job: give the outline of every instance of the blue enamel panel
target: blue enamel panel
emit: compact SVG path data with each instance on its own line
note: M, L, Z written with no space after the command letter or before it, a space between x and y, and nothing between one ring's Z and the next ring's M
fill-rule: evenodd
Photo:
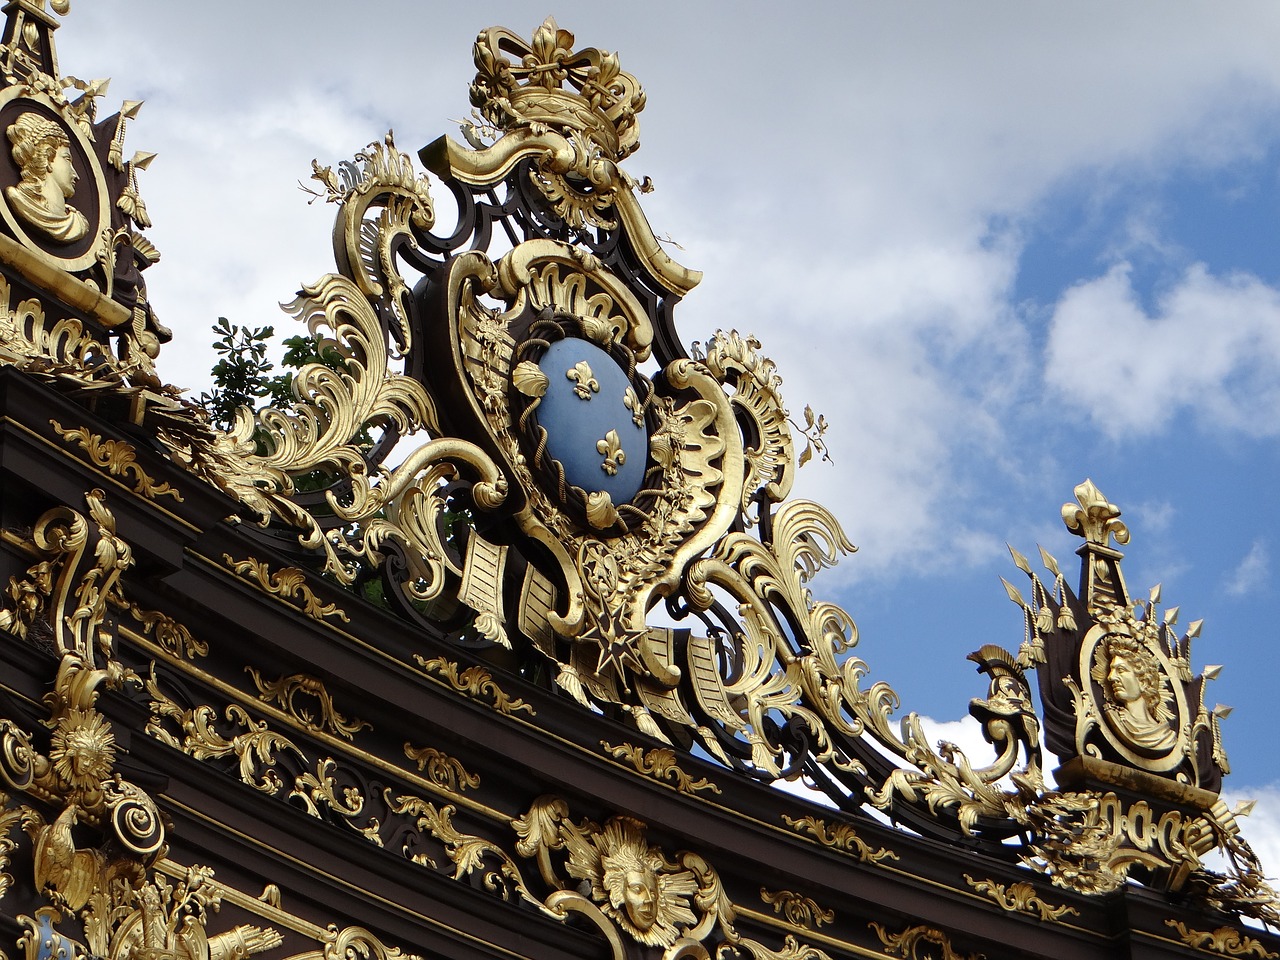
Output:
M631 501L642 488L648 449L647 427L636 424L623 399L631 385L624 370L600 347L579 338L569 338L553 343L537 363L550 382L536 413L537 422L547 431L547 452L563 465L568 482L588 492L607 491L615 505ZM601 452L597 445L612 430L616 432L623 457L614 461L617 471L613 476L605 468L606 452ZM585 363L590 373L577 367L578 363Z

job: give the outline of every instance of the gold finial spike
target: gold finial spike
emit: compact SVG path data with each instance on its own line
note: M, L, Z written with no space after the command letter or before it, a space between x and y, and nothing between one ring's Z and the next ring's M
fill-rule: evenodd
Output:
M1165 614L1164 623L1171 626L1177 623L1178 616L1180 609L1179 605L1168 609Z
M1043 565L1054 577L1061 577L1061 572L1057 560L1041 546L1037 545Z
M1017 588L1001 576L1001 582L1003 583L1010 600L1021 607L1026 608L1027 604Z
M1061 512L1064 523L1070 531L1086 539L1087 543L1108 547L1111 536L1120 544L1128 544L1129 532L1125 524L1119 520L1121 510L1110 502L1089 478L1073 490L1078 504L1064 504Z
M141 107L145 101L139 100L125 100L122 105L120 111L121 116L127 119L135 119L137 116Z
M1149 602L1154 605L1160 602L1162 594L1162 584L1159 583L1152 587L1149 593Z
M1189 624L1186 634L1187 638L1195 638L1199 636L1204 622L1202 618Z
M1221 704L1216 704L1212 712L1217 719L1224 719L1230 715L1233 712L1234 708L1230 706Z
M1010 545L1006 544L1014 563L1018 568L1029 576L1034 576L1026 557Z
M1233 816L1238 817L1246 817L1252 814L1257 804L1257 800L1249 799L1251 800L1238 801L1233 811Z
M1202 674L1203 680L1210 681L1215 680L1220 676L1223 666L1219 664L1205 666Z
M137 170L144 170L148 168L151 163L156 157L158 153L146 151L136 151L130 162L132 167Z

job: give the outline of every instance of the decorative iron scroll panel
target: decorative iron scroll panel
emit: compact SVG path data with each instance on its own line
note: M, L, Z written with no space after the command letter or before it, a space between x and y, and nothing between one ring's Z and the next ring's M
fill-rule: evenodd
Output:
M872 805L920 833L1000 844L1024 837L1024 861L1071 889L1113 888L1129 876L1181 890L1215 843L1243 853L1233 819L1216 799L1225 762L1215 717L1202 704L1203 680L1190 676L1189 639L1128 608L1116 553L1092 529L1097 517L1117 511L1088 483L1063 518L1086 539L1084 579L1077 598L1048 554L1053 588L1034 578L1025 645L1015 654L990 644L972 655L989 687L971 706L997 756L977 766L952 744L930 745L914 713L897 720L898 696L851 653L858 635L849 613L809 592L813 575L853 548L832 513L817 503L788 499L797 466L795 435L774 367L751 336L720 330L696 353L685 349L673 323L674 308L700 277L666 255L640 210L636 182L618 165L634 148L644 93L611 53L573 49L573 37L548 20L529 43L498 27L479 35L467 147L443 137L420 152L448 191L449 217L441 217L427 179L388 137L334 169L314 165L323 196L340 207L334 234L338 271L303 289L291 309L346 365L305 367L294 386L299 404L244 417L230 444L258 449L230 474L211 457L209 475L264 517L301 528L300 545L323 554L327 573L354 587L374 581L397 612L478 652L673 747L700 752L749 777L801 779L850 813ZM1041 729L1062 763L1061 791L1045 786L1040 748ZM1142 811L1113 790L1133 783L1132 772L1160 797ZM319 470L335 482L322 496L297 494L292 479ZM1103 850L1084 849L1074 839L1082 818L1106 834ZM1100 860L1104 878L1077 876L1076 860ZM1033 708L1028 670L1037 669L1045 718ZM1142 671L1133 691L1107 672ZM361 446L359 430L381 429L380 442ZM1149 814L1160 840L1142 832Z
M3 303L3 359L77 399L85 395L157 437L170 462L229 494L273 551L290 541L291 567L224 553L220 572L332 629L367 599L420 627L421 648L382 650L419 679L483 701L512 723L539 722L524 694L534 684L650 738L651 749L603 744L609 754L707 804L724 786L687 775L676 758L712 758L732 778L803 780L841 810L828 822L808 814L770 825L883 870L900 856L858 836L870 806L919 833L1021 863L1075 894L1110 894L1132 880L1218 908L1280 921L1260 867L1219 796L1227 756L1189 653L1198 624L1178 635L1176 611L1159 614L1159 590L1135 605L1122 578L1120 511L1087 481L1062 517L1084 540L1080 586L1073 592L1054 558L1042 552L1048 583L1014 550L1014 563L1030 578L1031 600L1006 583L1026 622L1017 652L990 644L972 654L987 691L969 704L996 756L977 766L953 743L929 744L922 724L852 651L859 638L850 614L810 593L814 575L854 548L826 507L791 497L799 434L820 445L824 420L795 424L782 401L780 376L752 336L719 330L690 351L674 328L674 309L700 278L668 257L639 208L639 185L619 165L636 149L644 92L611 53L582 49L550 19L528 41L497 27L477 38L466 147L444 137L420 151L434 182L387 136L336 167L313 165L319 196L336 205L335 270L304 286L288 308L333 360L301 369L291 406L246 410L225 433L156 382L150 362L163 338L135 273L121 274L113 251L150 262L136 180L146 154L126 164L89 135L122 138L127 108L112 128L91 124L36 62L46 33L11 23L4 48L13 69L0 117L21 141L37 115L62 129L72 168L94 173L94 198L68 203L73 177L61 169L61 210L6 191L5 239L30 280L59 258L63 303L106 290L92 323L47 319L41 302ZM439 863L553 919L586 918L622 956L634 944L706 957L705 941L758 958L821 955L791 941L781 954L740 935L717 871L696 851L667 852L629 815L577 820L562 797L543 797L506 818L464 795L479 781L459 759L433 747L403 744L421 778L379 756L362 760L451 803L383 786L335 759L369 724L338 709L323 682L305 673L252 674L256 713L285 719L293 734L278 733L234 700L221 711L177 692L184 672L226 692L186 662L208 651L205 641L126 600L118 586L132 553L95 490L85 515L57 507L9 542L37 562L10 582L0 628L20 638L48 628L60 665L50 705L48 748L7 725L5 783L54 813L21 812L35 841L37 887L67 911L94 910L119 844L134 883L112 914L118 921L144 897L203 918L212 880L197 870L176 889L162 879L165 832L151 795L115 773L116 741L96 706L99 690L145 689L150 737L189 757L233 768L242 783L293 804L436 869ZM135 448L54 423L56 435L151 501L177 492L143 472ZM1054 919L1069 915L1024 885L969 878L970 888L1008 910ZM132 617L138 649L165 648L146 676L118 660L107 603ZM953 953L946 934L921 924L896 933L874 925L882 946L903 956L925 943ZM762 899L803 927L833 914L799 893L762 891ZM334 929L325 943L394 957L359 931ZM346 605L320 599L321 573L357 594ZM455 803L489 822L484 835L458 829ZM1232 861L1227 877L1206 870L1201 858L1216 846ZM1040 735L1060 762L1053 787L1044 776ZM527 883L516 858L535 860L545 894ZM307 753L290 739L298 730L333 753ZM80 816L92 820L93 844L70 835ZM43 8L21 0L13 10L44 24ZM53 937L52 922L34 916L32 940ZM178 928L164 932L166 950L180 949Z

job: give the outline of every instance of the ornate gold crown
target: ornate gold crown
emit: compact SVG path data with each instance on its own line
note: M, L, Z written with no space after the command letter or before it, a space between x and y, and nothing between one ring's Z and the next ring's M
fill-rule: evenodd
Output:
M517 127L542 125L566 134L579 133L598 145L609 159L620 161L639 147L636 115L644 108L645 94L635 77L620 70L617 55L594 48L573 52L574 34L560 28L550 16L535 32L530 43L503 27L490 27L479 34L473 50L478 73L470 89L471 102L491 124L506 132Z

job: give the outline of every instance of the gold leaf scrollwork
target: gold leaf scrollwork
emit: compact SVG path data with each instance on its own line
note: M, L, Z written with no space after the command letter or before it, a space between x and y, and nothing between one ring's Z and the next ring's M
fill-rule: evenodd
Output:
M322 603L306 583L306 574L298 568L288 567L272 572L266 563L251 557L239 562L227 554L223 554L223 562L241 578L254 582L267 593L292 602L309 618L322 622L329 617L335 617L344 622L349 622L349 616L334 603Z
M57 420L51 420L50 424L62 439L77 443L86 453L94 464L105 469L114 477L133 475L134 482L133 492L151 501L163 495L172 497L178 502L184 502L181 494L168 483L158 483L145 472L136 460L136 448L126 441L103 438L83 428L64 429Z
M399 947L389 947L367 929L357 926L350 926L339 929L336 924L331 923L322 952L323 960L353 960L358 957L364 960L424 960L418 954L405 954Z
M207 644L195 638L187 627L162 612L156 611L145 611L131 603L128 608L129 614L142 626L144 634L152 636L163 649L175 656L191 660L197 657L205 657L209 653Z
M1037 917L1043 921L1058 920L1067 915L1078 915L1078 910L1069 906L1052 906L1039 897L1034 886L1027 882L1018 882L1007 886L991 880L976 880L968 874L963 874L966 883L978 893L984 895L1006 911L1022 913Z
M823 909L812 899L791 891L785 890L774 892L762 887L759 892L763 902L774 907L774 913L780 914L793 926L813 928L834 922L835 916L833 911Z
M355 734L364 729L372 729L372 725L357 718L349 718L338 712L331 695L322 681L317 678L303 674L282 676L274 681L264 680L259 672L250 665L244 668L250 674L259 691L259 697L263 702L274 703L309 729L334 734L347 740L352 740ZM305 701L300 705L294 700L298 695L315 701L319 708L319 717L315 715Z
M22 545L41 560L26 571L25 577L13 577L5 591L9 602L0 612L0 628L23 638L39 623L38 629L52 631L52 645L59 655L74 654L84 666L95 663L100 652L105 654L109 640L100 628L108 606L128 607L119 590L119 577L133 562L131 547L116 535L115 518L105 504L105 493L97 489L85 493L88 517L63 506L51 509L39 518L28 541Z
M323 819L325 809L342 818L343 822L377 846L383 846L380 834L381 822L376 818L369 817L363 825L356 821L364 814L366 799L356 787L344 787L339 794L335 776L336 762L331 758L322 758L317 762L315 773L305 772L296 778L289 798L301 800L308 814Z
M931 960L937 954L937 960L982 960L983 954L963 954L956 951L947 936L941 930L923 925L912 926L897 934L890 934L885 927L874 921L870 924L891 955L901 956L910 960L927 960L918 952L922 944L930 948L928 956Z
M1204 952L1234 957L1256 957L1262 960L1274 960L1280 955L1273 951L1267 951L1261 942L1251 937L1246 936L1234 928L1226 926L1219 927L1212 931L1198 931L1175 919L1165 920L1165 925L1176 930L1180 938L1185 945Z
M852 825L845 823L836 823L829 827L824 820L810 816L794 819L784 813L783 820L796 832L810 835L820 844L851 854L860 862L869 863L879 863L887 859L898 860L898 855L886 848L875 850L860 837Z
M744 951L754 960L831 960L830 956L822 950L800 941L793 935L788 934L784 938L782 950L774 950L757 941L745 937L731 940L720 945L716 952L717 960L723 960L734 953Z
M664 781L671 781L679 792L694 795L699 791L705 790L718 795L722 792L718 786L706 778L694 779L677 765L675 752L668 748L655 748L647 751L642 747L626 743L615 746L601 740L601 747L617 759L624 759L632 765L637 772Z
M232 703L225 710L226 721L240 731L229 738L218 731L218 712L210 705L199 705L190 710L185 710L162 692L153 669L145 687L151 698L150 706L151 718L146 727L148 734L195 759L203 761L230 758L236 759L241 781L267 794L275 795L284 784L275 768L277 751L288 751L300 758L304 758L303 752L287 738L269 729L265 721L254 721L242 707ZM171 732L165 724L176 726L178 733Z
M415 747L410 743L405 743L403 747L406 757L416 762L420 771L433 783L449 791L460 791L477 788L480 784L479 777L470 773L459 760L431 746Z
M416 818L417 828L427 832L444 846L446 855L454 866L453 879L460 880L478 871L484 871L484 885L509 901L518 898L546 910L545 906L530 892L518 867L512 858L494 842L481 837L460 832L452 821L457 808L449 804L439 807L419 797L405 796L394 797L389 789L384 792L388 808L394 813ZM430 866L435 866L425 854L417 854L411 859ZM489 865L493 861L497 862L496 868Z
M104 373L117 381L123 381L124 377L120 362L91 335L77 319L49 320L41 303L35 298L24 300L12 308L12 288L7 278L0 278L0 359L20 369L43 375L55 375L83 385L98 381L97 386L102 386Z
M487 698L498 712L510 716L520 711L527 712L531 717L536 715L534 708L523 701L509 697L496 683L489 672L480 666L473 666L463 669L457 664L442 657L428 659L416 654L414 658L425 673L438 675L455 690L473 698Z

